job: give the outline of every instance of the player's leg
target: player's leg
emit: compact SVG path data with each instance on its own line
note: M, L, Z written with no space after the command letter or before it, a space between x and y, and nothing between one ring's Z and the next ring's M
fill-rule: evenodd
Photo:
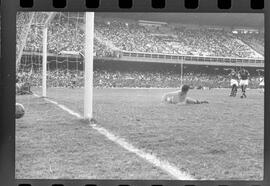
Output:
M241 97L242 99L244 96L244 85L241 85L242 94Z
M236 97L235 96L237 91L237 87L236 84L233 84L232 87L230 96Z
M235 83L234 88L234 98L236 96L237 92L237 85Z
M235 97L237 93L238 81L236 79L235 82L234 93L234 97Z
M246 91L247 85L244 85L243 88L243 97L246 98L247 96L246 95Z
M240 85L242 93L243 94L239 97L243 98L244 86L243 80L240 80Z
M234 93L234 85L230 86L232 87L231 90L230 96L232 97Z
M197 104L210 103L207 101L201 101L191 98L187 97L186 100L186 104Z
M246 89L248 85L248 80L244 80L242 84L242 94L241 98L246 98L247 97L246 94Z
M197 100L195 99L194 99L187 97L185 101L187 105L188 104L197 104Z
M263 81L259 83L259 89L261 89L263 93L264 91L264 81Z
M231 87L231 92L230 96L234 96L233 97L236 95L238 83L237 80L233 79L232 78L230 83Z
M244 93L245 99L247 97L246 94L246 90L248 86L249 81L248 78L245 82Z

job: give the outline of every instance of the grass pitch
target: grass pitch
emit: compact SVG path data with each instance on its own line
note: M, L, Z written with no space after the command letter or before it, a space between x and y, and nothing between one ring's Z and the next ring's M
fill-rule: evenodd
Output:
M232 180L263 180L263 140L264 96L257 90L247 90L248 99L240 99L240 93L236 98L228 97L230 89L190 90L189 96L201 100L208 100L211 104L193 105L169 105L161 103L161 97L165 93L176 89L94 89L94 116L100 126L125 139L136 147L167 161L198 179ZM174 179L170 175L107 139L85 124L54 105L34 96L17 96L17 102L22 103L26 109L25 117L16 121L16 179L30 178L51 179L164 179ZM76 112L83 114L83 89L53 88L48 90L48 98L66 106ZM41 89L34 89L34 93L41 94Z

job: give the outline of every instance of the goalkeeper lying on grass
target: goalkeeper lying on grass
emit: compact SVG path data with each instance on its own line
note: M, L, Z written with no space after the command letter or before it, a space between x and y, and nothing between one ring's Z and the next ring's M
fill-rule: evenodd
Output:
M208 101L201 101L187 97L188 89L189 91L189 86L187 85L183 85L181 91L180 90L175 92L171 92L164 95L162 99L163 102L171 104L197 104L208 103Z

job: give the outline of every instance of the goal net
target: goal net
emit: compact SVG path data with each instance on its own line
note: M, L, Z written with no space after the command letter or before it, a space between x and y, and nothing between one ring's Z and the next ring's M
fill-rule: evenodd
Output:
M17 16L16 55L16 63L17 81L20 83L29 82L34 91L46 97L54 97L50 92L50 88L54 88L53 91L56 91L59 87L73 88L80 87L84 88L88 95L83 97L87 100L83 109L88 113L84 113L85 118L92 118L91 112L92 102L92 93L93 59L93 39L94 35L93 24L93 19L94 13L46 12L19 12ZM85 59L90 63L86 64ZM85 68L88 68L87 72L85 72ZM86 21L86 19L91 20L92 21Z

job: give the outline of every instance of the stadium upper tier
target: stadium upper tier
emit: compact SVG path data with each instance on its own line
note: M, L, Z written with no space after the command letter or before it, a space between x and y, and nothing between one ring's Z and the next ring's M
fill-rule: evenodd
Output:
M182 26L182 27L171 24L163 24L159 26L146 26L141 24L137 21L118 19L96 17L95 22L94 52L97 57L114 57L114 51L125 51L155 53L179 55L210 56L240 58L263 58L264 54L264 38L263 34L254 33L244 34L235 34L225 29L213 29L205 27L190 28ZM48 52L58 54L62 51L75 51L83 53L84 45L84 22L80 19L70 18L58 13L49 24L48 35ZM42 29L33 24L28 34L24 51L31 52L42 52ZM17 52L22 42L22 35L25 25L25 17L19 14L17 20ZM37 23L37 20L33 22Z

